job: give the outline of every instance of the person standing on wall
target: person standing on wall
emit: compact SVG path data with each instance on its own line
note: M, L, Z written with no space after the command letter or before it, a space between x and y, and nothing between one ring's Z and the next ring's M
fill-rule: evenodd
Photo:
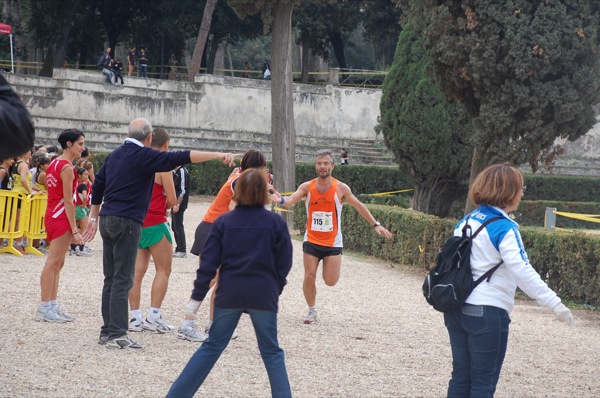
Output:
M142 77L147 78L147 74L148 60L144 48L140 49L140 53L138 55L138 77Z
M136 48L134 45L128 52L128 78L130 78L133 72L136 61Z
M176 248L173 257L178 258L185 258L187 255L187 251L186 238L184 226L184 214L187 208L189 200L189 172L185 166L180 166L173 171L173 177L177 199L177 202L171 210L172 227L176 244Z

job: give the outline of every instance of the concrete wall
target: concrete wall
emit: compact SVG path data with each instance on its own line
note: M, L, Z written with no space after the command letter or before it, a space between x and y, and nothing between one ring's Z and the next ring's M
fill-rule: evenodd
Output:
M198 139L235 139L240 133L251 136L258 135L263 140L270 143L271 101L271 81L220 76L199 75L194 83L149 79L126 78L125 86L101 84L104 78L98 73L66 69L55 69L53 78L9 74L7 78L26 103L36 122L40 139L56 137L44 135L68 127L79 127L99 133L89 144L97 144L100 149L113 147L115 135L125 134L127 125L134 117L147 117L154 126L163 126L183 133L181 138ZM345 140L375 140L374 127L377 121L381 91L376 89L350 89L332 86L295 84L294 98L295 121L299 145L316 142L333 143L335 148L342 146ZM103 146L103 135L107 144Z

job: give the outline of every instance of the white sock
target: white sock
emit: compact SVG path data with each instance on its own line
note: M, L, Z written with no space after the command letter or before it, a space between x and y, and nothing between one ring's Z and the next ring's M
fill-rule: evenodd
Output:
M182 328L188 327L188 326L194 322L193 320L184 320L182 324Z
M142 315L140 310L138 309L136 310L131 310L131 317L134 318L139 319L143 319L143 315Z
M161 317L161 315L160 308L151 307L150 311L148 315L148 318L155 320Z
M309 311L317 312L317 307L315 306L311 307L309 307Z
M46 301L46 302L41 301L43 302L40 302L40 310L44 311L44 312L51 308L51 306L50 302Z
M54 307L58 305L57 300L50 300L49 303L50 307Z

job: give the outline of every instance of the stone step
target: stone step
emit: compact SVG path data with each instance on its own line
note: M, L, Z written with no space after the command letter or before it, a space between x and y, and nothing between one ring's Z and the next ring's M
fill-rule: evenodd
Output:
M271 138L270 134L251 132L233 132L210 130L171 128L166 127L171 135L171 148L175 150L192 149L207 151L243 152L251 148L262 151L267 158L271 160ZM108 152L121 145L126 137L127 125L120 123L98 121L67 119L39 116L34 118L36 129L36 144L56 145L56 137L66 128L79 128L85 133L87 145L92 152ZM333 150L337 163L339 155L335 148L330 147L330 140L318 137L297 136L296 161L303 162L313 162L315 153L318 149L329 148ZM374 142L365 140L371 143L369 147L346 146L351 154L351 164L389 165L393 163L383 157L384 152L372 146Z

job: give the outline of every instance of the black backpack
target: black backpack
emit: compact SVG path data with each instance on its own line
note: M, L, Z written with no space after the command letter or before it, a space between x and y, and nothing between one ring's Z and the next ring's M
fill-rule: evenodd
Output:
M438 312L451 312L459 310L473 290L485 279L489 281L492 275L502 263L502 261L474 281L470 265L470 258L472 241L484 227L492 222L503 219L500 217L494 217L485 222L471 235L467 234L467 230L472 230L467 221L462 229L462 236L453 236L447 240L436 259L436 267L429 272L422 287L425 298Z

